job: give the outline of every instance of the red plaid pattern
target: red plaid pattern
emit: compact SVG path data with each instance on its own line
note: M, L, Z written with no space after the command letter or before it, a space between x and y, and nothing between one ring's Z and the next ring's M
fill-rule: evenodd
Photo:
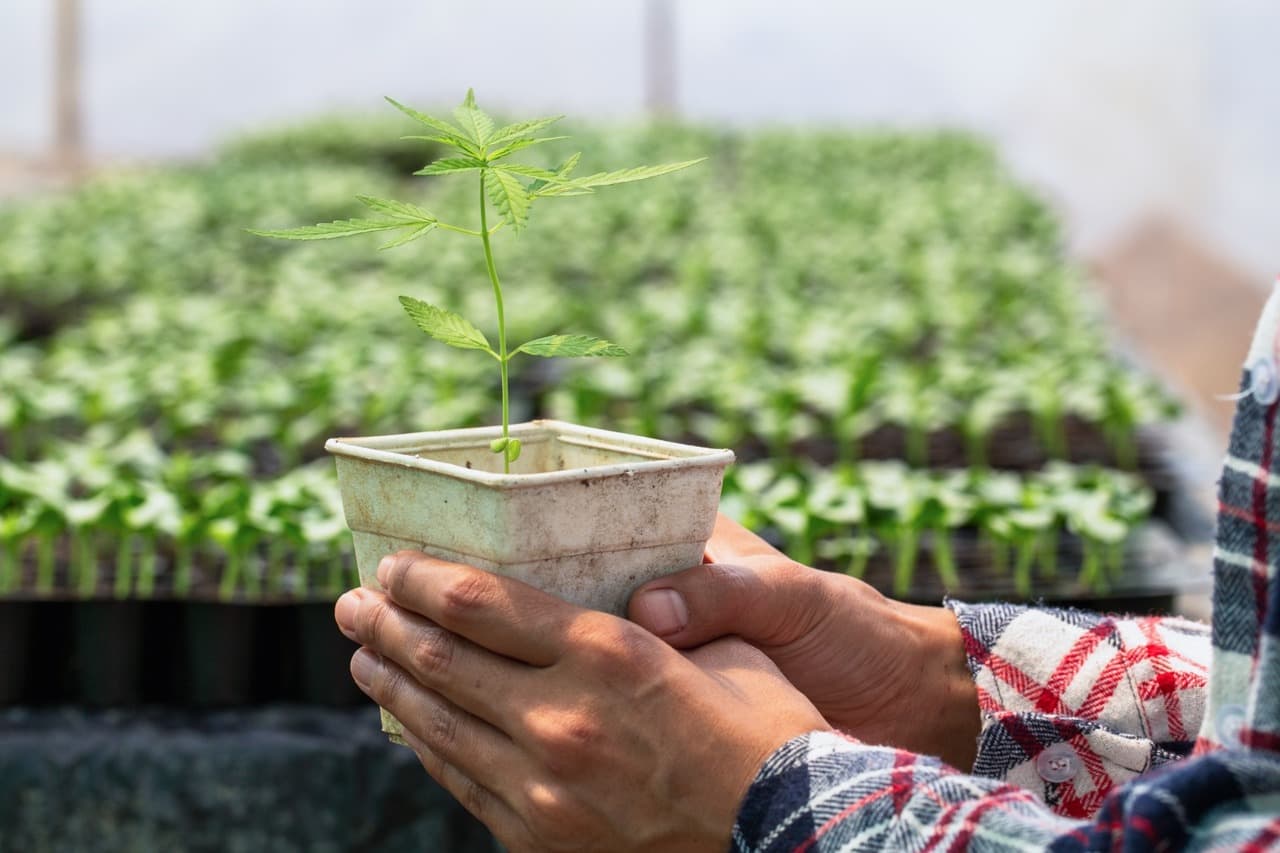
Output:
M1092 815L1111 790L1149 769L1186 754L1203 720L1211 647L1209 627L1179 618L1126 618L1076 611L1001 605L974 606L948 601L960 624L985 723L974 773L1004 780L1033 791L1059 814L1076 818ZM1085 772L1064 783L1046 783L1034 762L1045 749L1063 741L1071 745Z

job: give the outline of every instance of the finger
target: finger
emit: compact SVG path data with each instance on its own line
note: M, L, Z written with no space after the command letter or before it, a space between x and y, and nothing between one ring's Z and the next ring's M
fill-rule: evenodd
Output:
M704 563L733 562L742 558L756 556L781 556L781 552L728 516L718 512L712 535L705 548Z
M509 800L504 793L531 771L528 759L515 743L501 731L455 705L436 692L418 683L402 668L366 647L356 652L351 661L352 677L364 692L399 720L405 731L442 761L451 765L485 791L509 805ZM467 794L476 798L475 805L481 808L480 791Z
M686 659L718 683L727 693L740 701L746 709L757 709L762 696L778 697L785 692L793 703L807 705L815 721L822 725L822 716L786 678L776 665L764 652L737 638L722 638L683 653Z
M523 824L514 810L492 792L431 751L425 743L406 731L405 740L415 752L427 773L450 794L472 815L481 822L505 845L509 847L514 839L525 833Z
M449 701L507 732L513 693L526 689L530 667L488 651L418 615L391 602L385 595L372 590L358 589L343 595L355 598L354 639L393 661L412 676L415 681L445 696Z
M789 642L812 627L821 610L817 605L825 593L818 571L781 558L748 558L741 563L708 563L644 584L632 595L627 613L630 619L677 648L690 648L724 636L737 635L757 645L766 646Z
M437 559L419 552L401 551L382 560L378 568L378 578L390 598L398 604L423 615L445 628L499 654L539 666L550 665L558 659L566 647L565 631L572 619L583 610L515 579L483 571L473 567Z
M682 653L685 659L693 663L705 672L757 671L781 678L781 673L771 659L758 648L736 637L725 637L701 645Z

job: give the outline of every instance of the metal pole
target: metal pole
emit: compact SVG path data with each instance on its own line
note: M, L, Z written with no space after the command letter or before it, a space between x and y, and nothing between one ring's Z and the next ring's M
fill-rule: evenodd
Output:
M646 106L651 115L658 117L671 117L677 112L675 26L675 15L672 0L645 0L645 46Z
M80 0L55 0L54 89L54 160L57 167L73 174L78 173L82 166L84 153L80 79L81 75L81 15Z

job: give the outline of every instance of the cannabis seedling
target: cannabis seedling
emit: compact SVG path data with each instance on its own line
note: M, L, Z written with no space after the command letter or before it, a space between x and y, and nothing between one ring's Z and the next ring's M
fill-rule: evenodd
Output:
M432 131L429 135L406 137L445 145L458 155L438 159L413 174L425 176L475 172L479 180L479 229L446 223L416 204L361 195L358 200L383 218L341 220L286 230L249 230L256 235L295 240L318 240L381 232L400 232L397 237L381 246L385 249L402 246L438 228L480 239L496 307L497 345L496 350L481 330L460 315L408 296L400 296L401 305L422 331L450 346L484 351L498 362L501 372L502 436L491 443L490 449L503 457L504 473L520 455L520 442L509 434L509 361L519 353L544 357L615 357L628 355L624 347L600 338L578 334L555 334L528 341L514 348L508 348L502 288L494 260L491 237L506 224L518 233L526 227L533 202L542 198L590 194L598 187L644 180L687 168L702 159L572 177L580 156L575 154L552 170L507 161L508 156L531 146L567 137L537 135L563 116L540 118L497 127L493 119L478 107L472 90L454 111L456 125L410 108L388 97L388 103ZM487 214L491 202L502 220L491 227Z

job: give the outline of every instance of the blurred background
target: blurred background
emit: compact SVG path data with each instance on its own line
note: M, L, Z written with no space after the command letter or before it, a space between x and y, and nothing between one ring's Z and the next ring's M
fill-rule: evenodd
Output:
M0 72L7 81L0 123L0 191L14 193L50 178L49 162L91 166L206 156L218 142L248 129L341 108L365 111L384 92L431 104L473 85L494 106L621 121L658 113L743 127L776 124L966 128L993 140L1005 161L1061 212L1073 253L1096 270L1117 308L1121 326L1149 343L1153 358L1203 401L1220 434L1231 413L1206 395L1232 387L1241 344L1220 360L1276 273L1274 250L1280 215L1272 190L1280 183L1280 117L1273 85L1280 61L1270 46L1280 27L1280 8L1267 0L1140 0L1119 5L1097 0L983 0L960 7L932 2L846 3L798 0L781 9L772 2L621 0L604 9L585 0L499 1L480 7L446 3L208 2L10 0L0 12Z
M372 259L372 245L281 248L242 233L361 214L353 194L376 191L461 211L470 196L403 178L439 152L409 147L384 94L445 117L469 86L500 120L566 112L575 141L546 147L548 158L583 150L586 172L709 154L707 168L536 214L528 235L499 249L524 281L517 322L532 335L563 318L649 350L625 363L518 376L517 410L733 447L741 460L726 484L725 507L801 560L860 576L898 596L935 603L943 593L1205 616L1212 492L1248 338L1277 271L1280 170L1280 6L1268 0L979 0L971 3L724 0L492 0L488 3L9 0L0 9L0 597L0 821L0 849L488 849L488 837L381 737L343 670L350 649L330 626L330 601L353 577L323 437L344 431L385 432L492 422L492 379L408 336L391 300L408 286L487 317L465 284L476 270L468 247L430 239Z

